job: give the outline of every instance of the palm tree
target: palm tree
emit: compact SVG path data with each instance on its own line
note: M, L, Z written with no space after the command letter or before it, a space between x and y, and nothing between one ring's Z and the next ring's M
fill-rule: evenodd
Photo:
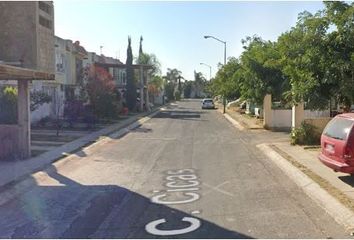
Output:
M168 68L167 71L165 78L167 81L172 82L175 84L177 84L178 80L181 76L182 72L175 68L174 69Z
M201 92L204 87L206 83L206 79L201 72L198 72L194 71L194 83L196 91L196 95L197 97L201 97Z

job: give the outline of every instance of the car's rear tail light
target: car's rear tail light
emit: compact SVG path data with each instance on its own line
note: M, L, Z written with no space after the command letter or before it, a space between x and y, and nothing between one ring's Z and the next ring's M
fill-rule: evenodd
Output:
M352 159L353 157L353 152L351 146L346 146L344 152L344 156L342 156L346 159Z

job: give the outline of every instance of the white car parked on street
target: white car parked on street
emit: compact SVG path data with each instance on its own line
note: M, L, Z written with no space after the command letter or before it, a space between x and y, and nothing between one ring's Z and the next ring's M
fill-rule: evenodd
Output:
M214 105L213 99L205 98L207 99L203 99L202 102L202 109L206 109L206 108L210 109L214 109L215 107L215 103Z

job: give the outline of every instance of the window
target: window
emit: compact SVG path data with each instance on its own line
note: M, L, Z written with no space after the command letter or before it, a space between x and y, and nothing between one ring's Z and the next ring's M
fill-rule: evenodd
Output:
M52 29L52 22L49 20L40 15L39 18L39 24L43 26L44 27L49 28L47 29Z
M353 125L354 121L342 118L334 118L334 119L330 121L330 122L326 127L324 131L324 135L328 136L328 137L341 140L346 140L347 137Z
M48 4L44 2L40 1L38 2L39 6L39 10L40 9L45 12L49 14L50 16L51 14L51 6Z
M118 85L119 83L119 69L115 68L113 68L113 74L112 75L114 80Z
M64 57L66 57L62 54L58 53L56 55L56 71L59 72L64 73L65 71Z
M127 72L123 71L121 73L121 80L123 85L126 85L126 73Z

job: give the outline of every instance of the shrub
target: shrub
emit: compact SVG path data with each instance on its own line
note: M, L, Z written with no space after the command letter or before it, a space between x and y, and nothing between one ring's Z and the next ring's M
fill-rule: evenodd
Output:
M90 129L94 128L96 123L97 123L97 119L92 110L92 106L91 105L88 105L84 106L84 111L83 122L87 124L87 128Z
M51 118L48 116L41 118L38 122L38 126L43 127L49 122L51 121Z
M313 126L304 122L302 122L300 127L298 128L293 128L291 132L291 144L293 145L297 144L302 145L316 145L320 144L320 134L316 131L316 127Z
M121 112L121 104L118 104L121 100L120 92L115 88L114 82L112 76L104 68L96 67L92 69L92 70L88 78L87 90L90 103L94 114L99 118L117 118L120 110Z
M175 88L173 83L171 82L167 83L166 82L165 89L165 96L167 97L168 101L172 101L175 100L174 89Z
M50 103L52 101L52 97L50 96L46 93L42 91L33 91L32 93L31 91L30 98L31 98L30 107L31 112L35 111L39 107L44 104L46 103Z
M177 90L175 93L175 100L179 101L181 98L181 92Z
M79 100L70 100L72 101L67 101L65 104L64 112L64 116L67 120L69 123L71 128L73 125L73 123L78 122L79 118L82 117L84 110L83 102Z
M0 123L5 124L16 124L17 122L17 89L13 87L7 87L3 88L0 88Z

